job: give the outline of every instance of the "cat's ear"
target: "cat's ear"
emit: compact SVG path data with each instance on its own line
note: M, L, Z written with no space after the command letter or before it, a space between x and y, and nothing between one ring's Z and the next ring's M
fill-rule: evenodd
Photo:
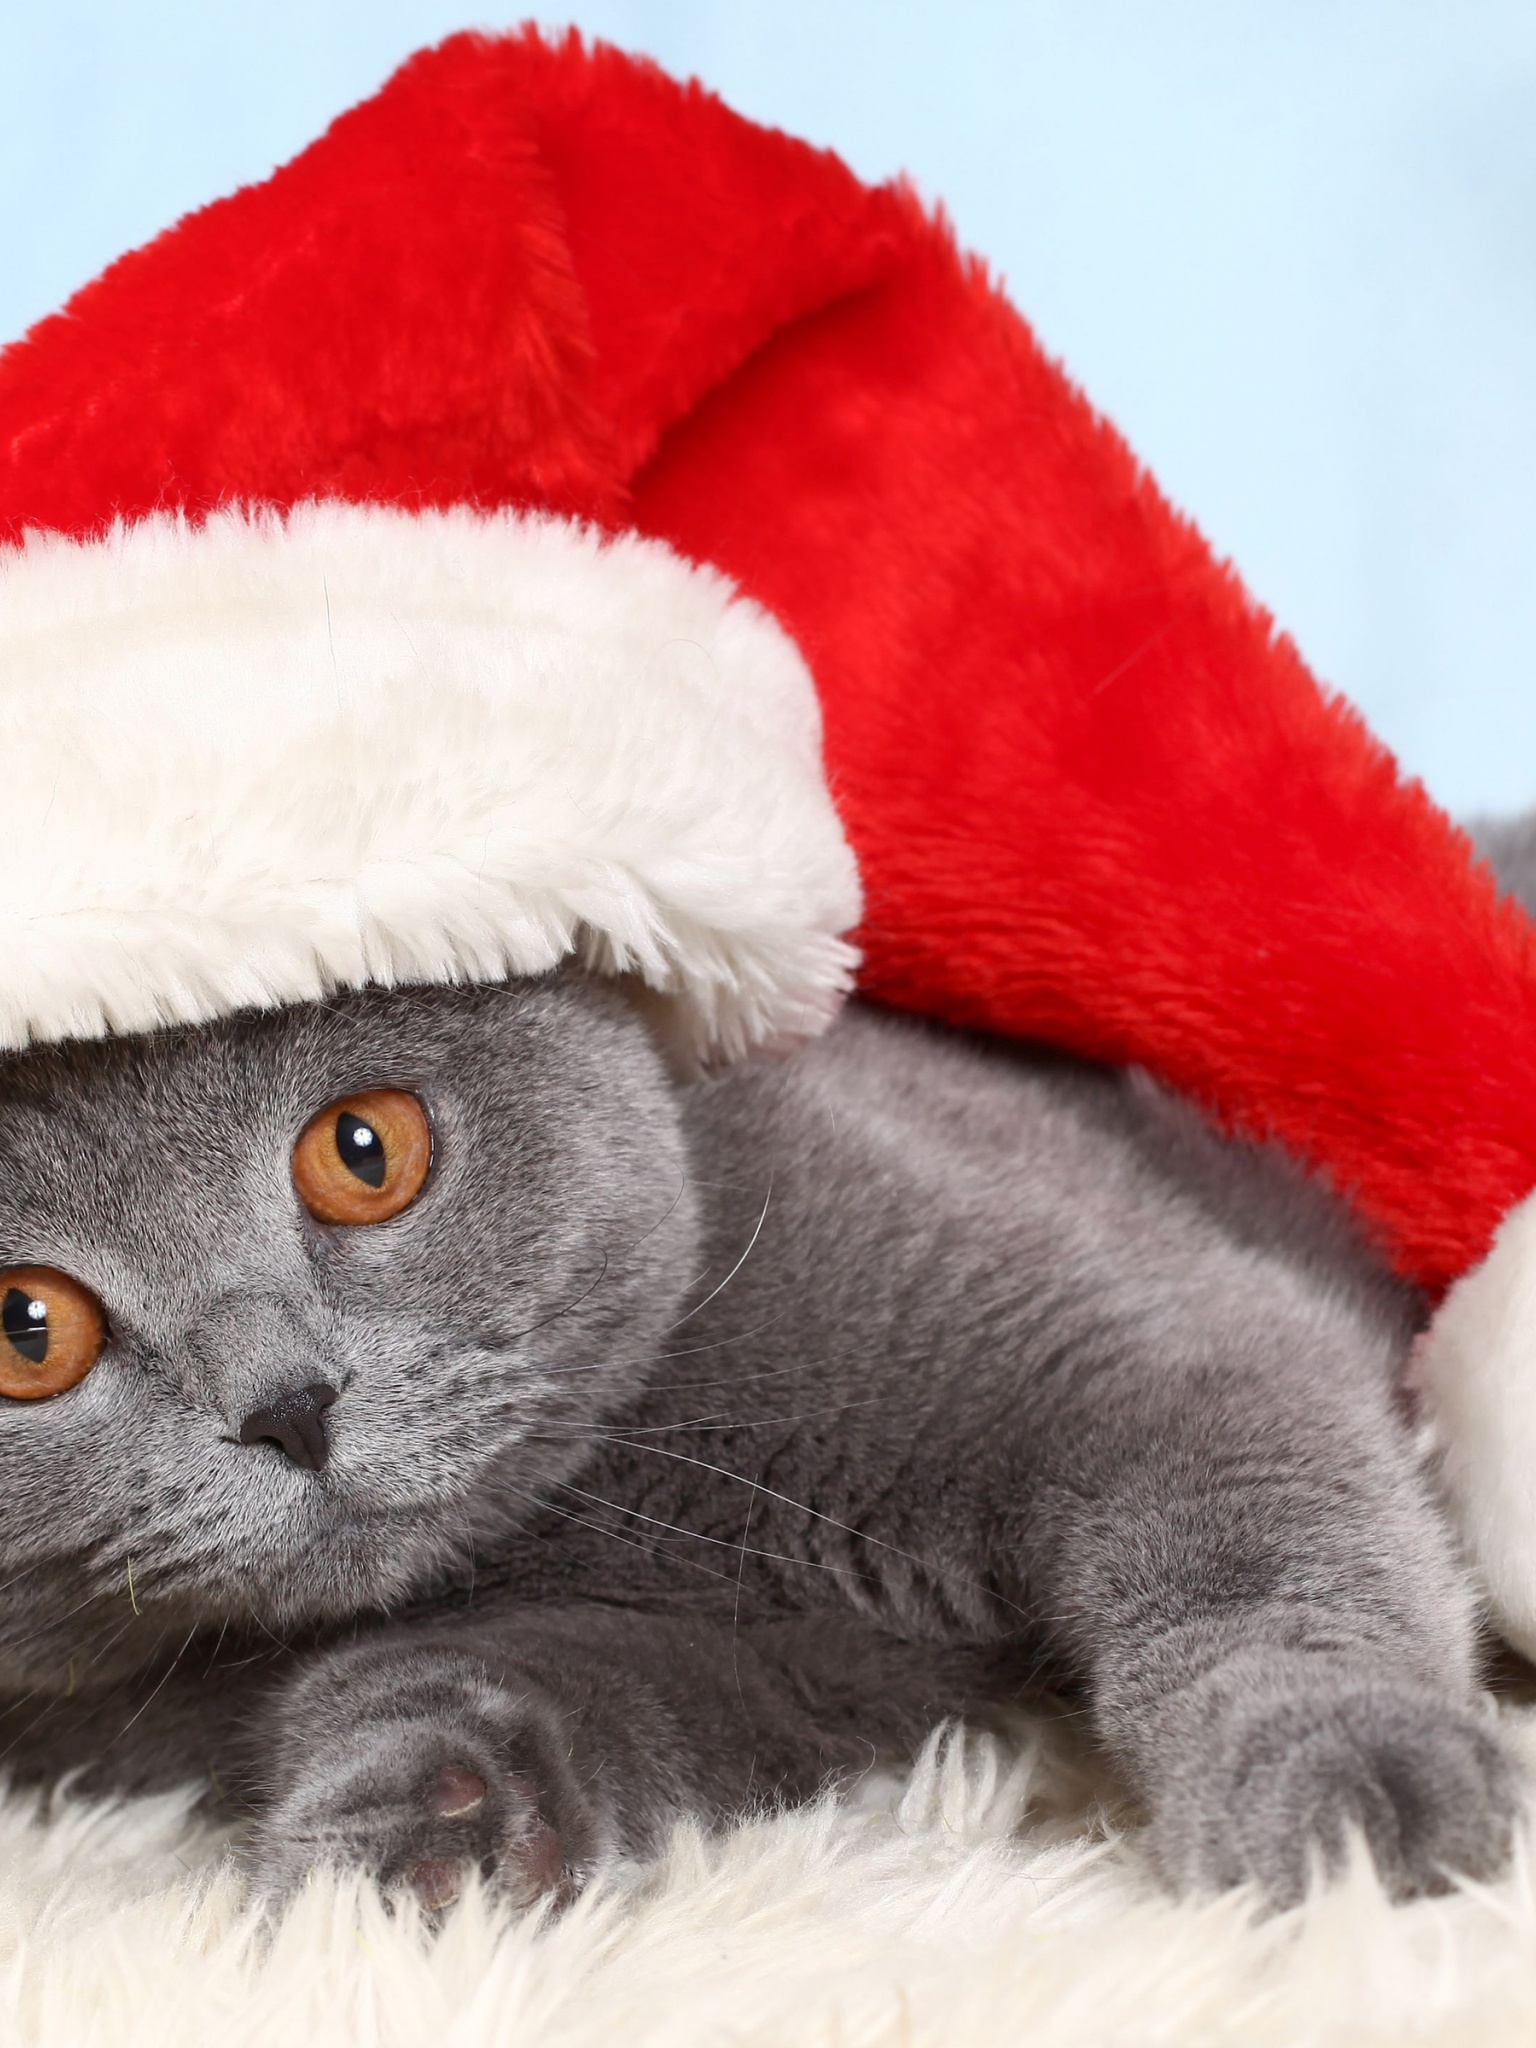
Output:
M1473 820L1467 825L1476 850L1492 868L1501 890L1513 897L1529 912L1536 916L1536 810L1513 816Z

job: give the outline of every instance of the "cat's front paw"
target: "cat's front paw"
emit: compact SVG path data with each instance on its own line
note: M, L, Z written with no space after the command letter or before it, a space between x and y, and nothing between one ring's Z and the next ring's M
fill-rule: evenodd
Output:
M362 1647L322 1659L285 1693L266 1723L268 1802L252 1833L246 1858L254 1890L271 1899L289 1896L313 1869L365 1869L385 1890L408 1888L430 1909L441 1910L457 1897L473 1871L519 1906L572 1897L607 1846L602 1814L574 1782L558 1715L534 1690L493 1674L473 1656L411 1645Z
M1190 1689L1176 1704L1176 1741L1165 1747L1153 1780L1152 1852L1163 1875L1177 1890L1211 1891L1250 1881L1281 1907L1301 1900L1315 1875L1337 1872L1355 1839L1365 1841L1388 1893L1401 1899L1445 1889L1456 1874L1487 1878L1507 1860L1522 1791L1519 1773L1501 1741L1485 1721L1415 1682L1375 1674L1327 1656L1292 1654L1235 1658Z

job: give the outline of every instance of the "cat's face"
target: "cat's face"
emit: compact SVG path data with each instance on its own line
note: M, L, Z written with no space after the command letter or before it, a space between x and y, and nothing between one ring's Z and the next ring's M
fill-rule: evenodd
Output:
M573 977L508 989L371 992L311 1008L247 1016L202 1029L14 1057L0 1064L0 1267L54 1268L84 1287L105 1312L106 1345L79 1383L43 1399L0 1398L0 1670L48 1686L123 1654L111 1645L198 1621L322 1619L399 1598L490 1531L526 1514L529 1490L563 1465L577 1436L632 1386L687 1284L695 1232L672 1089L640 1026L618 999ZM416 1197L387 1221L318 1222L294 1181L294 1147L311 1119L344 1096L396 1089L425 1112L431 1161ZM325 1462L312 1470L269 1439L240 1442L242 1423L284 1395L317 1384L336 1393L323 1415Z

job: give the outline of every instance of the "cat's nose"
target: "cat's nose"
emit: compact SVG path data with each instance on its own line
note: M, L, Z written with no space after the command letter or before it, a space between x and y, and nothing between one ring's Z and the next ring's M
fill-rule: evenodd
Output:
M265 1441L275 1442L294 1464L312 1471L320 1471L327 1461L328 1446L323 1419L324 1412L337 1398L337 1390L325 1383L314 1383L279 1394L272 1402L249 1413L240 1424L239 1441L247 1445Z

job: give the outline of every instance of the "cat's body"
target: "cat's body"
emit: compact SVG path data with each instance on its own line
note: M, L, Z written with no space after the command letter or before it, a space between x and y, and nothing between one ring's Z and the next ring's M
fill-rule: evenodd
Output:
M1337 1207L1272 1156L1222 1142L1145 1082L853 1009L820 1045L712 1082L676 1085L624 999L574 976L506 989L369 993L320 1007L10 1061L0 1076L0 1261L60 1267L101 1297L113 1342L84 1382L49 1401L0 1402L0 1652L8 1762L31 1774L89 1765L94 1783L141 1785L200 1775L252 1799L257 1879L281 1890L316 1861L359 1862L440 1900L471 1860L528 1894L581 1875L610 1847L644 1851L679 1810L720 1817L908 1749L945 1713L982 1712L1045 1679L1075 1697L1153 1812L1156 1854L1175 1883L1257 1879L1283 1898L1357 1825L1400 1890L1498 1860L1515 1798L1513 1772L1472 1703L1472 1606L1413 1457L1396 1381L1419 1307L1358 1244ZM359 1229L315 1225L295 1197L289 1166L296 1132L331 1099L380 1085L419 1095L435 1126L432 1178L403 1215ZM317 1380L335 1389L318 1472L239 1430L258 1405Z

